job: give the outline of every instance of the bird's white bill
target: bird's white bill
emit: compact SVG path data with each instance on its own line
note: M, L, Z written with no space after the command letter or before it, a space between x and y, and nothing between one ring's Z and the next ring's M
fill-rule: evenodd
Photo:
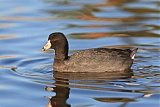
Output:
M48 41L44 47L43 46L42 51L45 51L51 47L51 44L49 39Z

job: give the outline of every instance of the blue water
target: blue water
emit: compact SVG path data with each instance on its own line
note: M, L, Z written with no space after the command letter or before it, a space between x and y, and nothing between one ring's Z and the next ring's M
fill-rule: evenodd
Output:
M0 81L0 107L55 107L133 107L160 107L160 93L160 52L159 48L160 40L159 36L160 30L159 4L158 0L133 0L129 1L121 0L96 0L92 1L80 0L53 0L29 0L25 1L15 0L0 0ZM66 36L69 42L70 54L72 54L76 51L90 48L101 47L128 48L133 48L138 47L139 49L132 67L134 75L128 78L120 78L114 74L71 74L73 73L65 74L55 73L52 67L54 54L54 50L50 50L46 52L42 52L41 49L47 41L48 35L53 32L63 32Z

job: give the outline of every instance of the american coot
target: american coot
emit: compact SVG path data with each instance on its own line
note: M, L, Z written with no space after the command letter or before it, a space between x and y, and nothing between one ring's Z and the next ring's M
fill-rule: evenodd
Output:
M74 54L70 56L68 56L68 51L69 47L68 46L68 42L64 34L59 32L57 32L50 34L47 43L42 49L43 52L49 48L51 48L55 50L55 54L53 67L54 71L63 72L113 72L115 71L122 72L130 70L130 68L133 62L136 51L137 53L138 48L137 48L132 51L129 49L123 49L125 50L117 49L100 48L96 48L79 51Z

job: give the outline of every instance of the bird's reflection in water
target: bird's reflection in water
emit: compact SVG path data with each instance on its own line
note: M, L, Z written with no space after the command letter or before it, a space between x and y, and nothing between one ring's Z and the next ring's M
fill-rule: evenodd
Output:
M89 80L102 81L114 79L121 79L130 78L133 74L133 72L131 71L123 73L121 73L114 72L110 73L68 73L54 72L54 76L55 80L54 85L56 87L50 87L46 86L45 89L45 90L55 92L56 94L56 95L49 98L50 100L47 105L46 107L71 107L71 105L67 103L67 99L69 98L70 88L74 87L75 88L85 88L85 86L77 86L69 85L69 81L72 80ZM88 84L88 82L83 82L83 84Z
M50 100L46 107L70 107L70 105L66 102L69 97L70 87L69 89L68 83L69 85L68 79L55 78L55 84L54 82L55 87L50 87L46 86L45 89L45 90L55 92L56 94L56 95L51 97L50 99L49 97Z

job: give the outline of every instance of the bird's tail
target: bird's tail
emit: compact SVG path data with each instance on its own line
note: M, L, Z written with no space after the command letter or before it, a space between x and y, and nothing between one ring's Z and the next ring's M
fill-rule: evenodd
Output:
M130 55L131 59L134 59L134 57L138 49L139 48L135 48L131 53Z

